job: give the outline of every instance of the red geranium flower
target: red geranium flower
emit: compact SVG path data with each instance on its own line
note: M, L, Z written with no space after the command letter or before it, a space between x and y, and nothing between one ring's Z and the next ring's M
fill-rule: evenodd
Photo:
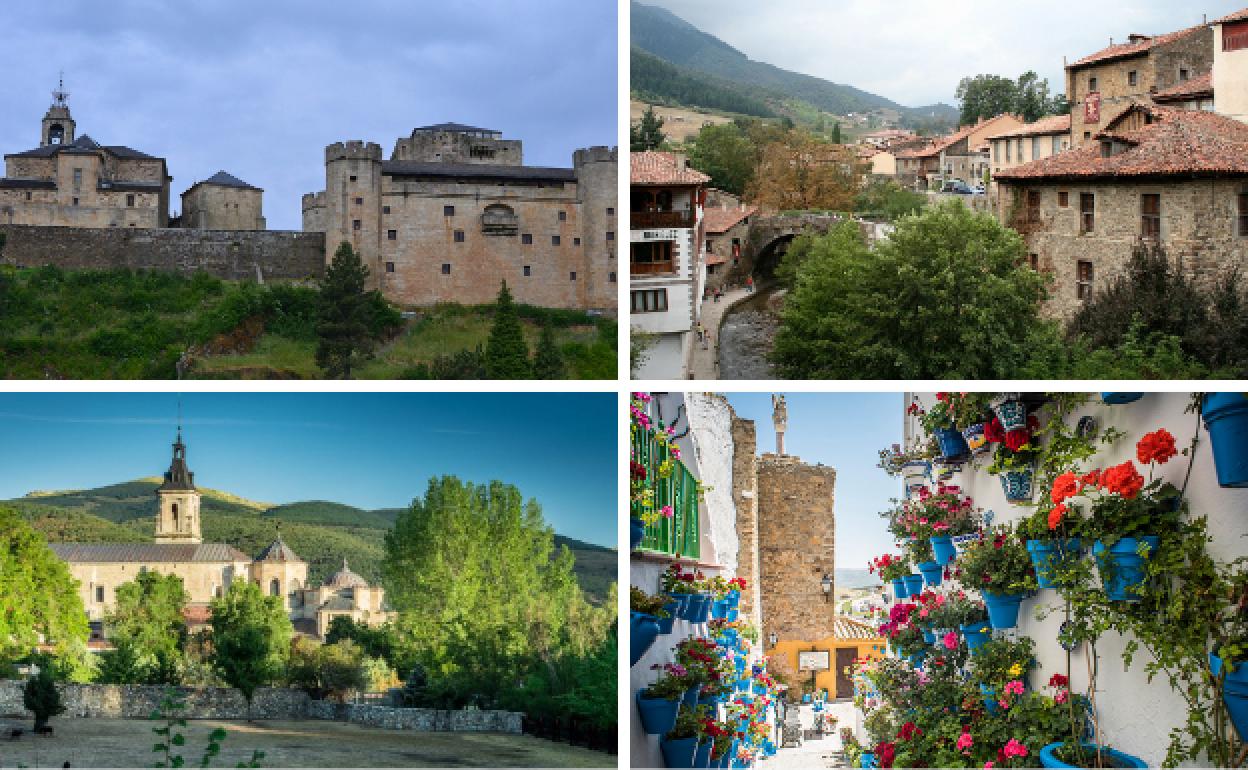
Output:
M1101 477L1102 485L1108 491L1119 494L1125 499L1132 499L1137 496L1144 485L1144 479L1135 468L1134 464L1129 460L1119 465L1106 469Z
M1049 681L1049 687L1059 688L1066 687L1069 680L1065 675L1059 674L1054 674Z
M1155 462L1161 465L1177 455L1174 436L1164 428L1145 435L1137 444L1137 458L1141 464L1149 464Z
M1055 503L1060 503L1079 492L1079 485L1078 480L1073 472L1067 472L1060 475L1054 480L1051 491L1051 500Z
M1027 444L1030 439L1030 431L1024 428L1012 430L1006 433L1004 438L1004 442L1007 448L1011 451L1017 451Z
M1058 503L1049 513L1047 522L1049 530L1053 530L1060 524L1061 520L1066 512L1066 507L1064 503Z
M986 441L993 443L1002 443L1005 439L1005 434L1002 425L997 417L993 416L985 425L984 434Z

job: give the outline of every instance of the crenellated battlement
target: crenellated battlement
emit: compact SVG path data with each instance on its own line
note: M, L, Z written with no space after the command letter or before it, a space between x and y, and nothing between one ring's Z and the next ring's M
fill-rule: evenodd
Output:
M349 140L328 145L325 150L326 163L341 160L360 159L380 162L382 158L382 150L379 144L372 142L365 142L361 140Z
M573 162L575 167L579 167L586 164L593 163L610 163L615 164L618 160L618 152L616 147L597 146L586 148L582 148L575 151L573 157Z

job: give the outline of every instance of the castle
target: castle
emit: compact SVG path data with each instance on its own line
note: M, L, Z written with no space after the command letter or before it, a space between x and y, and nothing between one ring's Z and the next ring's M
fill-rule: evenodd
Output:
M105 636L104 619L114 605L117 587L148 571L181 576L189 600L185 613L189 627L204 626L210 617L210 600L221 597L235 580L252 580L270 596L281 597L297 633L323 640L334 617L344 616L371 626L381 625L394 617L385 607L383 587L369 585L362 577L350 570L345 559L342 568L319 586L308 586L308 565L279 536L254 559L227 544L202 542L200 495L186 461L186 448L179 429L170 466L158 490L155 538L153 543L51 543L52 551L67 564L77 584L95 640Z
M440 302L492 303L504 279L518 302L544 306L605 310L613 313L617 303L617 150L599 146L575 151L572 169L523 166L522 141L504 138L498 131L451 123L416 128L409 137L398 139L389 160L383 160L379 144L351 141L330 144L325 151L326 189L303 197L303 230L324 233L327 262L342 242L349 242L369 269L373 281L387 299L401 305L428 305Z

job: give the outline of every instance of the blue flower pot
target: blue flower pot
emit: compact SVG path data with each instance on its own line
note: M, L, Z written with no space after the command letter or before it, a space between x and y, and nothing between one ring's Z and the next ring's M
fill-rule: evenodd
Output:
M644 613L630 612L630 643L631 665L635 665L646 653L652 645L659 632L658 620L653 616Z
M980 684L979 688L983 697L983 703L988 714L993 715L998 714L1001 709L994 689L984 684Z
M1031 468L1020 471L1004 471L999 476L1000 484L1008 502L1025 502L1030 500L1032 496L1032 482L1033 476Z
M1240 393L1211 393L1204 396L1202 404L1202 414L1205 426L1209 434L1219 486L1233 488L1248 487L1248 400Z
M758 682L754 682L752 688L753 686L753 692L758 695L763 695L767 693L768 689L766 685Z
M744 672L747 665L745 658L741 656L739 656L734 659L734 663L737 673L740 674Z
M978 649L991 638L990 624L986 621L982 621L977 623L968 625L961 625L960 628L967 643L968 649L971 655L976 655Z
M933 550L935 562L943 566L953 561L956 557L956 550L953 545L952 536L932 536L930 540Z
M909 592L904 578L896 578L891 581L895 599L903 599L909 597Z
M1082 554L1081 541L1077 538L1064 539L1028 540L1025 545L1036 571L1039 588L1055 588L1060 587L1054 581L1053 570L1067 565L1079 559Z
M1104 758L1106 767L1121 768L1147 768L1148 766L1145 762L1137 757L1106 747L1102 747L1101 751ZM1047 745L1041 749L1039 756L1040 760L1040 766L1044 768L1074 768L1078 766L1064 763L1056 757L1055 753L1058 748L1064 745L1064 742L1056 742ZM1083 747L1089 751L1096 751L1096 746L1091 742L1082 742Z
M710 619L711 605L712 601L710 596L706 594L693 595L696 600L696 610L690 612L689 621L696 624L706 623Z
M1114 601L1139 601L1142 587L1146 577L1144 564L1158 548L1160 539L1156 536L1145 536L1138 538L1122 538L1111 547L1107 548L1098 539L1093 546L1093 551L1102 575L1102 581L1108 598ZM1148 557L1140 556L1138 552L1141 543L1148 545Z
M987 591L981 591L989 616L989 622L993 629L1007 629L1016 627L1021 603L1025 594L997 594Z
M687 611L690 597L690 594L671 593L667 594L678 604L674 616L675 618L684 619Z
M1228 714L1241 741L1248 735L1248 662L1240 661L1224 677L1223 699L1228 711ZM1217 656L1210 653L1211 671L1215 677L1221 676L1223 661Z
M671 768L691 768L698 741L696 737L684 738L686 739L670 740L664 738L660 740L660 748L666 767Z
M740 591L734 589L727 594L725 601L727 602L730 609L736 609L739 605Z
M667 613L668 617L658 619L659 631L660 634L668 634L672 633L674 623L680 611L681 603L679 600L673 599L664 605L663 609Z
M878 765L876 755L872 752L863 752L860 757L859 762L859 768L876 768Z
M699 706L704 706L711 707L712 711L716 705L721 702L722 699L720 695L711 694L709 695L700 695L697 700L696 705Z
M694 768L710 768L710 755L713 744L709 739L698 744L697 748L695 751L691 766Z
M728 608L727 607L723 600L715 600L710 603L710 619L724 619L726 613Z
M922 636L925 642L929 644L936 644L936 637L934 632L930 630L922 630Z
M644 538L645 530L645 526L643 520L639 518L630 517L630 550L636 550L640 545Z
M1010 400L994 406L993 410L1005 432L1025 428L1027 420L1027 407L1019 400Z
M936 587L942 584L944 566L934 561L919 563L917 566L924 580L929 587Z
M691 708L695 707L697 704L701 688L701 684L695 685L686 690L681 702L684 706Z
M904 657L910 662L912 666L917 668L922 665L928 654L928 650L921 650Z
M903 579L910 597L918 597L922 592L924 579L922 574L915 573L907 576Z
M727 611L725 615L725 620L734 622L738 620L739 614L739 609L733 608Z
M1101 392L1102 402L1109 405L1121 405L1131 403L1140 399L1145 394L1141 393L1111 393Z
M953 428L944 428L935 430L935 435L938 441L942 457L945 461L963 461L970 457L970 449L962 433Z
M642 691L638 691L636 701L644 733L655 735L665 734L674 728L681 701L658 698L643 698Z

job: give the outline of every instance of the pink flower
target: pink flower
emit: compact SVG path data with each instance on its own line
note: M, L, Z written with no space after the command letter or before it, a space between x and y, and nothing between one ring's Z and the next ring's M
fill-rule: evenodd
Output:
M1004 710L1008 710L1009 706L1009 702L1005 699L1000 699L999 704L1000 708Z
M1064 704L1067 700L1069 694L1067 690L1060 690L1054 697L1054 702L1057 704Z
M1022 695L1024 691L1024 686L1021 680L1015 680L1005 684L1004 690L1008 694Z
M963 732L957 740L956 746L959 750L969 754L969 749L973 746L974 740L969 732Z
M928 609L925 607L920 610L919 615L921 617L926 618L928 615Z
M989 761L984 764L984 770L992 770L995 766L994 762L990 761Z
M672 506L668 505L664 505L660 510L661 515L665 518L672 519L674 514Z
M1011 738L1002 749L1004 756L1009 757L1024 757L1028 756L1028 749L1016 739Z
M946 648L950 650L955 650L958 646L958 638L957 634L951 631L952 632L947 633L943 639L943 643Z

